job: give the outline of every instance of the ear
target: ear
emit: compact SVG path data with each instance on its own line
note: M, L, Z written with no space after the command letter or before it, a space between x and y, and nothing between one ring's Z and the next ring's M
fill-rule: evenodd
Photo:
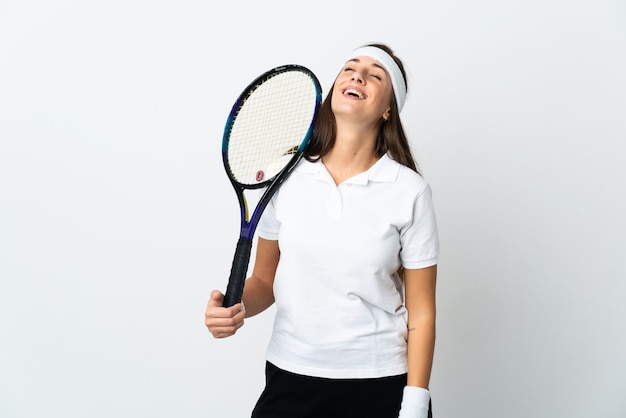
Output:
M383 113L382 118L385 120L383 121L387 121L387 120L389 117L390 112L390 108L389 108Z

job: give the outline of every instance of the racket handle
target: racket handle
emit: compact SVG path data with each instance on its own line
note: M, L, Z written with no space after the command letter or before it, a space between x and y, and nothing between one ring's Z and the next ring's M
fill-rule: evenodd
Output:
M239 237L232 265L229 279L222 307L229 307L241 302L252 247L252 239L243 237Z

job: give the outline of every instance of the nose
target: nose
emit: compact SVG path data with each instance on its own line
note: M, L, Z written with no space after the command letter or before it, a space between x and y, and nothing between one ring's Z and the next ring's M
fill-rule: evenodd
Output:
M361 75L359 71L354 71L351 79L354 81L362 84L364 79Z

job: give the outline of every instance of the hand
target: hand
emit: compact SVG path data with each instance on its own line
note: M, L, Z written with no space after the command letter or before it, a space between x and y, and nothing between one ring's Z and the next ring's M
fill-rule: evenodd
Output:
M239 328L244 324L245 309L242 303L238 303L228 308L222 307L224 295L217 290L213 290L209 299L205 313L205 324L212 334L214 338L224 338L234 335Z

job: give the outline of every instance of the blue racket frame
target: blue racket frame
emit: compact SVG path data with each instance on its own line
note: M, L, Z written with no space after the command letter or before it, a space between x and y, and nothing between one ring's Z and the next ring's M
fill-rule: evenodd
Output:
M227 175L236 193L240 209L240 233L235 252L223 304L224 307L229 307L241 301L247 273L255 231L262 214L273 196L282 184L286 180L302 157L311 137L322 99L322 93L319 81L315 75L306 67L294 64L289 64L276 67L264 73L251 82L238 98L234 104L227 119L222 142L222 158ZM277 75L289 71L301 71L309 76L316 90L315 109L310 125L298 148L283 169L267 180L253 184L243 184L237 181L230 168L228 157L228 148L230 135L238 113L246 101L258 87L268 80ZM263 188L267 188L258 201L250 217L247 202L244 191Z

